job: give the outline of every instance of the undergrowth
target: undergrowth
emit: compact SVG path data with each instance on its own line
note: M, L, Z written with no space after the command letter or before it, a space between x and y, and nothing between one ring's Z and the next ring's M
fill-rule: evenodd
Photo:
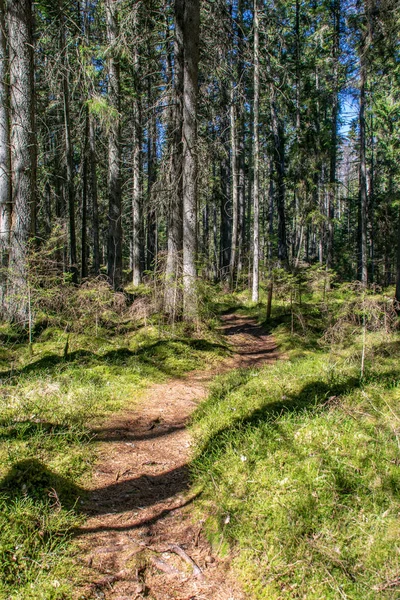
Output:
M367 301L352 291L338 289L329 293L330 310L326 311L326 300L314 292L303 296L302 323L294 326L289 304L277 303L269 325L281 345L282 360L258 370L237 370L220 377L215 381L208 398L196 412L193 425L197 451L192 465L193 484L203 490L197 509L205 522L205 530L216 551L222 554L233 551L234 563L249 599L367 599L399 597L400 544L400 471L400 374L398 366L399 334L389 326L381 305L387 300L371 290ZM265 321L265 304L248 307L260 321ZM246 310L246 294L236 300L235 310ZM342 318L340 343L335 339ZM356 316L360 304L366 312ZM364 354L364 370L359 369Z
M134 405L147 385L200 368L226 354L227 350L214 331L216 313L231 310L255 317L276 337L283 360L264 368L233 371L216 379L209 396L196 413L192 427L197 445L192 470L194 485L203 489L197 507L216 551L222 554L234 549L235 565L249 599L399 598L399 504L400 476L398 335L396 315L390 297L377 290L362 291L355 285L327 287L327 275L317 268L294 277L278 271L274 273L273 315L266 316L267 289L261 291L260 304L250 304L248 292L231 294L209 286L202 292L208 329L200 324L190 330L180 322L168 325L156 310L157 302L137 293L130 308L119 296L113 297L101 282L79 289L73 301L48 294L41 300L42 313L29 334L4 326L0 331L0 597L9 600L68 600L83 577L74 557L73 534L84 518L81 509L97 448L91 430L111 411Z
M178 377L195 368L202 368L218 359L227 352L216 335L201 332L201 336L189 336L181 323L160 328L156 317L145 326L137 323L119 324L114 316L111 330L94 318L86 327L62 328L47 326L35 330L33 344L29 344L25 334L6 325L1 327L0 379L0 597L9 600L47 599L54 600L71 598L81 576L73 557L72 533L82 521L81 507L87 481L96 455L96 444L90 429L111 411L134 406L149 383L162 381L172 376Z

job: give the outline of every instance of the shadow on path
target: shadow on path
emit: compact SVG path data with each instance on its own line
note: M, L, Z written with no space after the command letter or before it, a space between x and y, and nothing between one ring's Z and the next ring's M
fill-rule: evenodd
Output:
M64 506L85 514L91 519L87 528L83 527L81 533L98 531L127 530L153 523L193 500L186 495L190 487L186 426L187 419L200 399L205 397L208 384L214 373L202 378L202 373L196 373L152 388L151 400L146 400L139 411L123 413L104 425L91 430L92 440L105 444L104 456L99 462L94 489L85 489L72 483L69 479L54 472L36 458L16 462L0 482L0 492L11 500L28 495L35 500L46 501L54 492ZM235 356L225 363L224 370L269 362L278 356L274 340L257 324L237 315L222 316L221 332L232 339ZM87 362L88 368L102 362L123 365L129 359L150 361L174 342L161 340L133 352L125 348L99 356L87 351L78 351L70 354L67 360L55 355L45 357L17 371L0 373L0 378L39 372L78 360ZM2 438L27 440L36 435L68 435L68 426L50 423L41 423L27 420L19 423L3 422ZM200 351L223 350L226 354L226 346L200 340L177 340L186 346ZM119 524L116 516L125 513L138 515L127 524ZM166 413L161 412L170 406ZM108 453L109 443L112 449Z

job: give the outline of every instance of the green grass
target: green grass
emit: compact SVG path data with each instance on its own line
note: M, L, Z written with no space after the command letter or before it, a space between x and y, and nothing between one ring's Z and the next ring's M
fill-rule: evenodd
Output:
M215 334L189 339L177 324L173 332L165 327L162 332L151 326L121 335L102 333L102 337L74 333L68 336L58 328L48 328L37 334L32 349L19 334L3 326L0 335L3 342L0 353L0 531L0 597L10 600L38 598L45 600L72 598L74 587L81 576L73 559L72 532L82 521L80 505L96 454L96 445L90 429L112 411L135 406L145 388L153 382L160 382L172 376L180 377L190 370L205 367L227 353Z
M379 299L370 294L365 305L368 312L364 377L360 376L362 334L360 326L360 296L344 286L326 294L317 273L305 284L283 277L276 288L273 317L266 325L275 335L285 360L260 370L233 371L216 379L210 394L195 416L193 430L197 444L192 469L194 486L203 490L197 509L206 520L206 532L219 554L233 551L234 564L249 599L398 598L400 486L399 334L383 332ZM73 531L83 521L80 506L97 451L90 427L104 420L110 412L135 405L148 385L206 366L227 353L214 331L190 338L184 325L164 326L157 324L139 328L135 323L96 324L85 334L83 325L67 336L63 329L46 325L36 329L33 347L17 332L5 327L0 330L0 599L11 600L66 600L72 597L83 576L74 557ZM210 314L232 309L265 322L265 289L258 305L250 304L248 292L224 295L210 289Z
M286 352L286 359L258 370L234 371L217 379L206 402L198 409L193 424L197 452L192 465L193 485L203 491L197 507L214 548L220 553L233 552L235 568L249 599L354 599L399 598L400 535L400 373L398 365L399 334L367 333L366 366L364 377L360 379L361 331L353 327L352 341L330 349L317 343L317 330L290 335L290 320L283 321L275 316L276 335Z

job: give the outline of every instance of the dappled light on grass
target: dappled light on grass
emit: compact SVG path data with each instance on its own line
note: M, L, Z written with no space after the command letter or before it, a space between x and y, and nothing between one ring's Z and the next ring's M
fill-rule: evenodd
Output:
M398 431L400 422L397 360L392 356L369 368L368 378L360 382L358 369L345 357L333 366L328 357L321 355L278 364L256 372L234 372L220 378L215 384L207 401L199 409L193 426L199 450L191 469L195 483L204 487L200 510L207 515L207 528L214 545L222 551L230 544L237 544L240 551L236 563L251 597L263 599L294 598L374 598L378 597L395 598L398 590L384 584L398 576L399 560L394 540L399 530L400 490Z
M72 561L70 540L82 523L87 493L85 479L89 475L96 456L95 435L101 438L108 434L100 423L104 416L125 406L134 406L149 383L165 381L169 376L182 377L186 372L219 360L227 351L216 336L205 339L189 339L167 331L161 337L155 328L148 328L122 335L67 334L55 328L44 329L35 339L32 352L23 336L8 330L4 335L4 343L0 355L0 497L0 597L24 599L39 598L63 599L71 597L72 589L77 586L81 574ZM144 480L131 483L126 490L132 502L146 502L142 495L150 483ZM166 474L153 483L164 497L174 493L170 485L175 476ZM112 498L123 493L127 483L122 480L111 489L99 489L98 494ZM132 506L127 498L121 511ZM147 435L156 438L157 431L149 431Z

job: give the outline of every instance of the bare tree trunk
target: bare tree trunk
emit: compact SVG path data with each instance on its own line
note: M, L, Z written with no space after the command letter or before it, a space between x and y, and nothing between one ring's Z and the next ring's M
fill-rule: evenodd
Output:
M371 113L370 122L370 138L371 160L369 180L369 198L370 230L370 261L371 263L370 278L371 284L375 279L375 220L374 216L375 194L375 144L374 125L373 116Z
M301 10L300 0L296 0L295 28L296 46L296 82L295 86L296 92L296 131L297 145L299 145L299 136L301 123L300 106L300 96L301 90L300 83L300 65L301 49L300 22L300 8Z
M330 155L329 189L328 196L328 220L327 243L327 249L326 268L331 270L333 261L334 216L334 206L336 183L337 142L338 112L338 67L339 47L340 25L340 0L335 0L333 8L333 24L334 32L332 49L333 73L332 121Z
M86 108L85 121L85 129L84 133L83 154L82 177L82 211L81 234L81 276L83 280L88 277L88 256L87 233L87 210L88 188L88 157L89 135L89 115Z
M269 200L268 223L268 260L272 261L273 254L273 250L272 241L274 229L274 197L275 193L274 184L274 163L272 159L270 159L269 166ZM270 269L272 268L270 264Z
M266 317L267 321L269 321L271 317L272 309L273 289L273 280L271 279L268 286L267 308Z
M66 188L68 212L69 232L69 269L72 274L73 281L77 283L78 277L77 254L75 214L75 196L74 173L74 154L71 130L69 76L67 58L67 49L66 38L64 9L62 5L62 0L59 0L58 6L59 12L61 69L64 118L65 151L66 167Z
M185 319L192 320L197 314L196 279L197 233L197 110L198 86L199 40L200 9L199 0L186 0L184 15L184 90L183 113L183 164L182 169L183 179L183 311Z
M238 159L237 128L236 122L237 120L237 113L235 109L235 89L232 82L230 113L231 152L231 168L232 202L232 224L231 245L230 268L230 285L232 290L234 286L237 268L238 246L239 212L239 182Z
M135 92L133 106L133 162L132 167L133 183L132 206L132 282L134 286L138 286L141 282L142 275L140 254L141 250L142 199L141 172L142 163L141 156L142 139L141 112L141 98L140 94L141 90L139 79L140 71L139 54L137 48L135 48L134 65L134 72Z
M360 89L359 130L360 140L360 154L359 177L359 275L360 280L365 287L368 281L367 260L367 179L366 156L366 131L365 114L366 96L365 91L367 79L366 50L366 42L365 38L361 48Z
M95 275L100 275L100 254L99 231L98 199L97 172L96 149L96 140L95 138L96 134L94 117L90 116L89 119L89 144L90 166L90 183L92 218L93 244L93 267Z
M242 110L241 112L240 118L239 139L239 163L238 168L239 172L238 183L238 218L239 222L238 227L238 238L237 279L239 279L243 270L243 266L245 246L245 164L244 155L245 151L244 144L244 115Z
M398 217L397 248L397 254L396 277L396 283L395 298L398 304L396 308L398 313L400 310L400 211L398 208Z
M253 228L253 265L252 288L252 298L253 302L258 302L259 298L259 130L259 83L260 77L259 54L259 18L257 2L259 0L254 0L254 101L253 134L254 141L253 152L253 179L254 183L253 196L253 217L254 221Z
M174 57L174 88L173 92L174 108L170 115L172 128L171 151L171 177L170 181L171 197L168 218L168 249L166 266L165 309L168 314L179 314L181 310L181 293L180 287L183 235L183 191L182 168L182 130L183 108L184 66L184 0L175 0L174 12L175 22Z
M283 126L279 117L275 101L275 91L271 85L271 114L274 144L274 160L277 186L276 187L276 204L278 219L278 259L280 266L288 267L288 258L286 232L285 199L285 151Z
M253 145L253 133L252 129L254 108L253 103L250 103L250 111L247 134L248 138L247 159L247 184L245 187L245 200L243 220L243 228L244 250L246 257L246 261L247 283L250 289L252 282L252 245L251 222L252 208L253 202L252 198L253 190Z
M110 104L115 110L109 130L108 163L108 183L109 215L107 261L107 272L109 280L115 290L122 290L122 225L121 188L121 134L120 111L120 65L117 46L118 40L118 19L116 3L112 0L106 0L105 4L108 47L109 100Z
M141 166L142 168L141 152L142 136L141 121L140 123L141 115L140 98L135 98L134 122L133 159L133 185L132 208L132 281L134 286L138 286L141 282L142 277L141 262L141 251L140 247L141 243L142 205Z
M228 149L229 145L228 135L229 127L229 120L224 118L222 129L223 129L221 142L224 149L224 153L220 160L220 186L219 190L220 196L220 259L219 263L221 280L226 280L229 276L229 272L231 248L231 237L232 229L231 218L232 206L230 188L230 165ZM225 107L225 94L223 94L223 104Z
M204 206L202 215L203 217L203 243L202 252L204 256L204 264L205 262L204 275L209 279L211 279L210 258L210 202L209 198L207 198Z
M10 0L8 6L8 28L10 44L10 83L11 105L11 146L12 202L13 207L9 266L12 282L9 286L8 304L10 315L21 324L28 324L30 312L28 270L28 262L29 241L35 233L36 171L36 140L34 110L35 95L34 91L33 30L32 0Z
M3 311L7 285L7 273L10 239L11 215L11 173L10 140L9 89L8 82L8 61L5 24L5 0L0 0L0 312Z
M239 82L238 86L241 96L238 103L239 116L238 117L238 206L238 228L237 251L237 279L240 278L243 268L244 241L245 233L244 229L245 213L245 150L244 146L245 124L244 102L243 99L245 95L244 90L244 62L243 58L244 50L243 14L244 8L244 4L243 0L239 0L238 9L239 13L238 17L239 21L238 32L238 78Z
M153 186L156 180L156 137L157 133L156 124L156 116L153 110L148 125L147 148L147 200L146 255L146 267L148 271L155 269L157 248L157 218ZM152 107L152 91L149 77L148 88L148 105Z
M212 228L213 250L213 260L212 265L213 279L215 283L218 279L218 236L217 213L217 195L218 197L216 186L216 162L217 161L213 160L212 170L213 174L212 181L213 181L212 198L212 213L213 217L212 219L213 223Z

